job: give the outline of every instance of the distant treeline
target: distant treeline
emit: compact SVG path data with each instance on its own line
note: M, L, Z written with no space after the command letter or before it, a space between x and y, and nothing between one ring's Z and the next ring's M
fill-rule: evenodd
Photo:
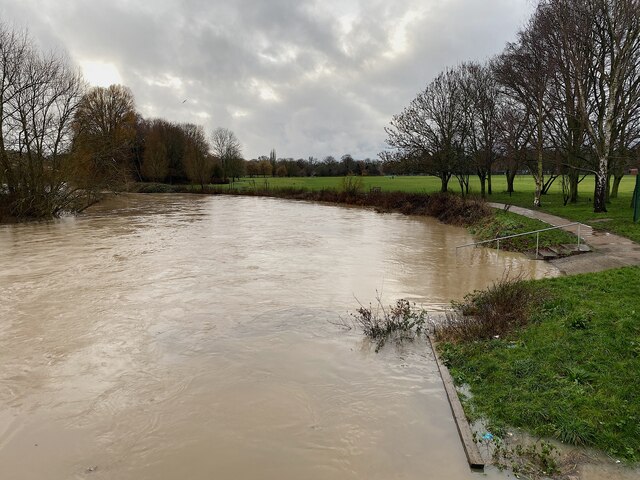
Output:
M144 118L137 112L132 92L122 85L88 88L78 72L63 56L38 51L28 34L0 25L0 218L51 217L65 211L77 211L94 201L100 191L124 188L131 182L189 183L204 186L211 183L228 183L242 176L327 176L399 174L425 174L440 177L443 192L455 177L463 194L468 192L470 175L479 176L482 195L492 192L491 176L497 172L506 173L510 193L516 173L530 172L536 184L535 204L556 179L561 181L566 203L577 201L579 184L586 175L595 175L594 210L605 211L608 197L614 197L623 175L632 167L638 167L640 143L640 0L540 0L531 19L499 56L485 63L469 62L444 70L402 112L393 116L387 130L389 150L379 153L379 159L355 159L348 153L339 158L278 158L275 151L250 161L243 158L239 140L232 131L219 127L209 133L200 125Z
M356 160L349 154L345 154L338 161L332 156L326 156L322 161L312 156L306 159L276 158L275 151L272 151L269 157L265 156L246 161L244 173L250 177L268 176L279 177L301 177L320 176L324 177L352 175L373 176L384 174L383 163L379 160L372 160L368 158L361 160Z

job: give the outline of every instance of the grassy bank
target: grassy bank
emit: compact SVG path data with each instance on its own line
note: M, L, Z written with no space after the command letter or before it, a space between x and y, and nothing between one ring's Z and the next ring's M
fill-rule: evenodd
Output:
M507 426L522 428L536 435L555 438L565 443L597 447L615 457L640 462L640 302L636 299L640 288L640 268L634 267L578 276L549 279L531 282L535 289L544 291L543 304L531 313L528 325L508 335L487 340L440 344L441 353L458 384L469 384L473 397L468 404L470 417L487 417L494 433L502 434Z
M496 211L490 218L482 220L470 227L470 231L478 241L486 240L544 229L550 227L545 222L504 211ZM539 248L546 248L564 244L576 244L576 236L559 229L539 233ZM524 252L536 250L536 235L527 235L504 240L500 244L500 248L512 251ZM492 243L490 247L496 247Z

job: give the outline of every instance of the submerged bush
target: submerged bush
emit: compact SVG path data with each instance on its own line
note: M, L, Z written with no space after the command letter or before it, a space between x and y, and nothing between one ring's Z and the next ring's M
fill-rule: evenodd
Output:
M447 315L446 320L436 330L437 340L453 342L489 339L507 334L527 324L534 308L542 303L543 295L539 287L530 282L523 281L520 275L512 279L508 274L485 290L468 293L461 302L451 302L455 313Z
M403 299L398 300L395 305L385 308L378 298L378 306L374 309L371 305L367 307L361 306L356 312L351 314L354 324L363 330L364 334L376 343L376 353L391 338L397 341L412 340L424 333L426 324L427 314L425 310L417 308L407 300Z

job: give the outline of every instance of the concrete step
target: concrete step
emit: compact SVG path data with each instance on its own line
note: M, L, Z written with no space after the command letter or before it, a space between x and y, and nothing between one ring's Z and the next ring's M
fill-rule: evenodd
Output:
M549 250L559 256L566 256L570 255L575 252L571 249L570 249L563 245L560 245L552 247L548 247Z
M550 249L546 248L541 248L538 253L538 257L541 259L546 260L551 260L559 257L560 255Z
M592 251L591 247L585 244L581 244L580 243L579 248L577 244L562 244L561 247L566 249L570 251L571 254L578 253L583 253Z

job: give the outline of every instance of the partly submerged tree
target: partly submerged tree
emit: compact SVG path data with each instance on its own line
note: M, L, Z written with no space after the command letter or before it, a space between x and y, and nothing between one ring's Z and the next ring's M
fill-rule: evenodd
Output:
M3 210L10 215L18 217L45 217L58 215L62 211L82 208L84 194L74 183L78 174L68 156L72 139L71 123L84 89L84 84L78 71L74 69L64 57L53 54L44 54L38 51L27 33L14 31L0 23L0 217Z

